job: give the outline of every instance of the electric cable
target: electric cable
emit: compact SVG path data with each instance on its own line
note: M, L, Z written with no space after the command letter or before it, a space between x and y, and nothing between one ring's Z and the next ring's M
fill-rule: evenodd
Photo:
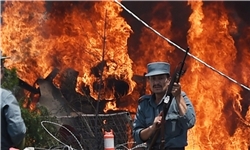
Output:
M186 50L182 48L178 45L173 42L164 36L156 30L150 26L141 19L127 8L119 2L117 0L113 0L125 10L129 13L135 18L139 21L145 26L151 30L159 36L177 48L184 52L186 52ZM242 84L234 79L225 74L218 70L213 67L197 57L193 55L189 52L188 51L188 55L204 65L220 75L237 84L243 88L249 91L250 91L250 88L243 84Z

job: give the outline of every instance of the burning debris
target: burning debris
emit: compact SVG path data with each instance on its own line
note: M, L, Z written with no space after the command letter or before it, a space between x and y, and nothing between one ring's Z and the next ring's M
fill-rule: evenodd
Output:
M65 115L70 115L71 112L80 112L86 114L94 114L95 112L98 101L92 97L91 98L89 87L88 85L82 85L81 91L76 91L77 83L78 72L68 67L60 76L60 86L56 87L53 82L53 80L57 75L60 71L58 69L54 69L45 79L37 79L36 84L37 84L37 88L34 87L25 82L20 79L19 82L19 86L23 87L27 91L31 92L31 95L39 95L39 101L38 99L39 104L44 106L50 110L51 114L56 116ZM108 103L116 100L117 108L121 101L121 97L127 95L125 93L128 89L128 85L124 82L110 78L106 80L109 82L107 89L108 88L112 89L114 88L115 100L108 100L103 99L100 101L99 113L104 113L107 111L104 111L107 104ZM122 89L126 89L123 92ZM113 112L110 109L109 112ZM104 91L106 90L101 89Z

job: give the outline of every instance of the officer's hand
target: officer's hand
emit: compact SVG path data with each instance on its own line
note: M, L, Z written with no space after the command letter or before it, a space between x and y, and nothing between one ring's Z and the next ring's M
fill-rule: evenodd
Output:
M181 93L181 85L179 82L178 84L176 83L175 82L171 92L174 97L180 97Z
M152 128L155 130L159 128L161 124L162 116L163 113L161 111L158 116L156 116L152 125Z

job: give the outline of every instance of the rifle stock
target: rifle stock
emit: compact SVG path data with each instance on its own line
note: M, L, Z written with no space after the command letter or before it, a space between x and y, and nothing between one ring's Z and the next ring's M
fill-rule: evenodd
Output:
M185 62L189 49L190 48L187 48L183 61L177 66L173 75L172 75L170 83L164 99L163 110L161 122L161 124L160 128L156 130L156 131L148 148L148 150L151 150L154 145L156 141L159 136L159 133L161 133L161 150L164 147L165 143L165 136L164 138L165 132L164 128L165 118L167 113L172 102L173 97L172 92L172 88L173 90L174 83L179 83L180 78L184 73L183 68L185 64Z

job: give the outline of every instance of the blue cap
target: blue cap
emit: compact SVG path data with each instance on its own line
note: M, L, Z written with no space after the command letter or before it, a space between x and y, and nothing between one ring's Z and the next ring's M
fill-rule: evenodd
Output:
M152 62L154 63L149 63L147 66L148 73L145 75L146 77L151 76L165 74L170 74L170 64L165 62Z
M10 57L8 57L2 55L2 51L0 49L1 60L9 58Z
M10 58L11 57L2 56L2 51L0 51L1 59L2 60Z
M8 59L10 57L1 56L1 60L4 59Z

